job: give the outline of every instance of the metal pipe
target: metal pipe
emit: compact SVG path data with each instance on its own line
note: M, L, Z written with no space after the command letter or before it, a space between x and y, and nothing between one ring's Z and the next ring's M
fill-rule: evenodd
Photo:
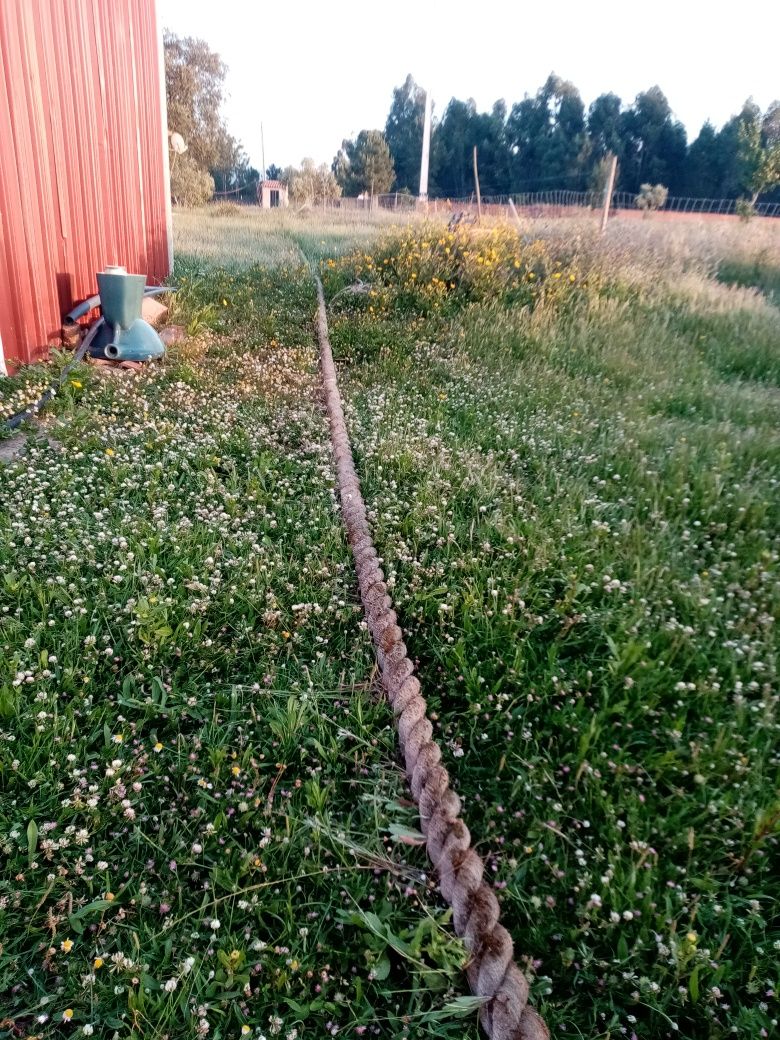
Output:
M78 318L82 317L100 305L100 295L96 294L76 306L64 316L63 322L76 322ZM147 286L144 290L144 297L151 297L167 293L174 293L177 291L175 287L163 286Z

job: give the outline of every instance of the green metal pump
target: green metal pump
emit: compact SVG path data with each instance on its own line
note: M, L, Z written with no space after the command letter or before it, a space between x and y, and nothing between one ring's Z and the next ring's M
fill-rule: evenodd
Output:
M114 360L144 361L164 354L165 348L156 331L141 316L146 280L144 275L128 274L123 267L110 266L96 276L103 315L112 339L103 346L105 357Z

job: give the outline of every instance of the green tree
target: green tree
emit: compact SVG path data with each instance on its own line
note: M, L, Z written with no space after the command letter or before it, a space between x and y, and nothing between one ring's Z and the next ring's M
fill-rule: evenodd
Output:
M241 146L228 131L222 119L220 111L227 68L219 56L202 40L190 37L180 37L166 30L164 36L165 74L169 131L180 134L187 146L187 153L171 163L172 179L185 177L194 184L195 170L212 175L220 190L227 191L242 184L249 169L248 160ZM207 181L201 176L198 180L203 192Z
M750 205L754 206L760 195L771 191L780 185L780 118L778 114L780 103L775 102L762 119L759 115L743 123L740 129L740 155L744 170L744 184L750 195Z
M441 192L449 198L465 197L473 192L474 188L472 151L475 141L477 111L473 98L465 102L453 98L448 103L432 144L431 166L434 178Z
M544 142L549 126L549 112L538 96L532 98L528 96L512 106L507 122L507 137L512 163L512 191L528 191L537 190L544 186Z
M699 134L689 147L685 164L684 190L687 195L698 198L714 198L721 197L723 176L723 158L717 132L708 120L703 125Z
M284 179L288 186L291 200L298 205L322 205L331 199L338 198L341 194L341 189L333 172L324 163L317 167L312 158L304 158L300 169L288 168L284 173Z
M393 161L386 139L380 130L362 130L353 141L344 139L341 149L333 161L332 171L339 185L346 194L353 195L365 193L372 196L390 191L396 178Z
M623 114L623 145L621 157L622 178L621 185L627 191L638 192L642 183L662 183L668 186L673 195L681 189L685 178L686 134L682 124L674 120L669 102L663 92L657 85L639 94L631 108Z
M210 201L214 195L215 187L214 179L209 172L198 165L186 152L180 155L174 155L171 165L171 197L176 205L188 207L202 205Z
M527 97L521 102L513 106L507 121L506 134L513 165L512 187L514 191L534 191L549 187L553 188L566 187L573 189L583 187L586 176L586 143L584 107L578 91L573 84L552 73L533 98Z
M718 134L718 148L721 171L721 184L719 193L722 197L735 198L746 193L744 160L742 154L741 136L744 126L760 119L760 108L749 98L743 105L741 110L724 124Z
M571 83L551 74L543 89L543 96L546 100L550 115L549 130L543 153L543 160L546 174L561 186L574 189L581 187L586 142L584 106L577 88Z
M473 148L477 147L481 193L485 196L505 194L509 191L509 153L506 138L506 103L502 100L496 101L490 113L478 113L473 99L463 102L452 98L446 109L432 142L432 168L434 180L440 191L451 198L467 197L475 191L473 168Z
M385 127L385 136L394 164L397 189L417 194L419 184L425 108L425 93L409 73L402 86L394 88L392 102Z
M510 159L506 136L507 106L503 99L498 99L489 113L479 113L473 121L473 144L478 148L478 160L481 191L484 196L509 194L510 188Z
M622 148L622 103L620 97L611 92L598 96L588 108L587 129L591 161L597 164L609 153L620 155Z

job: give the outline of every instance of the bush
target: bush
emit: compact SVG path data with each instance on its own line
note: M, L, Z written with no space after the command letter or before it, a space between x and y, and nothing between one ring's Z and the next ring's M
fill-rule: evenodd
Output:
M171 163L171 195L175 204L186 207L203 205L213 197L215 186L214 180L208 172L200 167L187 153L179 155L175 155Z
M452 312L473 302L488 300L502 300L510 304L534 308L540 304L567 301L583 287L584 280L575 255L554 256L547 244L539 240L524 244L514 230L502 226L480 233L461 226L447 231L433 224L391 233L370 255L361 250L337 260L329 259L323 267L332 288L338 292L356 280L370 284L372 290L364 297L370 310L379 313L393 309L423 313Z
M640 192L636 197L635 202L637 207L647 213L660 209L665 205L668 197L668 188L661 184L652 185L645 183L640 186Z
M210 206L208 212L210 216L217 217L241 216L244 212L244 207L232 202L223 201L216 202Z

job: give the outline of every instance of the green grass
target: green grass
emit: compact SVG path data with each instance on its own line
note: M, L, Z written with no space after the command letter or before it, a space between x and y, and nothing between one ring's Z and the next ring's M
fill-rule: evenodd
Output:
M177 315L198 325L197 338L139 376L101 379L86 365L76 371L47 426L63 450L33 439L26 459L3 471L0 489L0 838L6 866L0 886L0 1035L166 1037L266 1035L359 1034L377 1022L385 1036L431 1020L442 1037L463 1034L459 1014L446 1007L462 990L463 949L450 933L426 872L407 863L402 837L416 826L396 759L390 714L374 693L370 648L360 618L343 530L335 510L327 428L317 405L316 360L311 321L316 297L307 270L220 272L182 261Z
M317 210L285 210L263 211L256 207L214 206L195 210L181 209L174 211L175 246L177 255L207 259L228 268L241 268L258 262L271 267L295 265L301 261L300 247L310 260L341 255L357 247L372 245L381 230L395 225L407 218L385 211L368 214L358 211L323 213Z
M193 338L139 376L109 379L82 365L67 382L26 458L0 472L0 841L6 868L0 881L0 1037L91 1035L124 1038L369 1036L477 1039L476 1012L465 996L464 954L430 876L398 757L390 713L380 699L335 496L313 341L314 290L301 254L322 265L328 299L359 276L373 292L334 299L329 319L353 441L378 544L447 760L539 1006L557 1037L767 1037L776 1030L778 857L777 618L780 596L779 313L762 295L717 281L725 262L759 264L751 286L777 263L777 242L707 234L667 241L650 221L597 240L586 226L528 227L539 240L525 246L507 229L448 242L441 226L418 226L387 243L376 224L298 215L177 213L176 317ZM48 377L39 367L0 387L8 412Z
M729 259L722 262L718 273L721 280L728 284L750 287L757 289L765 294L776 303L780 303L780 268L767 253L760 253L748 261L742 259L738 260Z
M702 273L697 294L681 294L673 276L659 284L622 281L619 268L566 303L540 299L523 309L503 303L504 274L495 276L495 292L470 299L459 281L432 315L427 293L409 294L409 269L425 280L442 257L412 234L392 275L380 261L375 270L373 306L381 313L381 334L368 297L338 298L331 317L334 352L349 362L342 369L359 469L400 612L448 760L501 894L504 915L521 952L532 960L542 1009L557 1036L768 1036L776 1025L778 856L777 620L779 597L780 313L750 297L723 294L715 308L699 299L716 290ZM331 293L366 270L363 258L327 269Z

